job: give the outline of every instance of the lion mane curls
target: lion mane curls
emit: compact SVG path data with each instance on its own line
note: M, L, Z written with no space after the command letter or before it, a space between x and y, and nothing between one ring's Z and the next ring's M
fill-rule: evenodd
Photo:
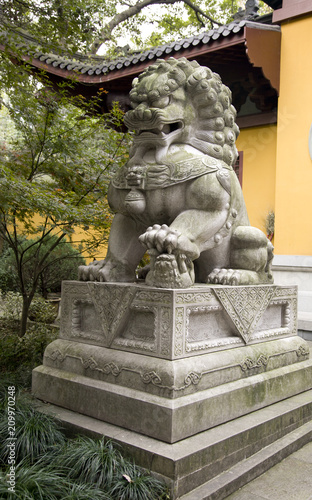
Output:
M188 140L189 144L206 154L217 159L222 160L230 166L234 164L237 158L237 150L235 144L236 139L239 133L239 129L235 122L236 111L231 102L231 90L222 83L219 75L213 72L209 68L201 66L195 61L189 61L185 58L169 58L167 61L160 59L150 66L137 78L133 79L133 87L130 93L131 103L134 109L145 100L155 101L169 95L179 88L183 88L187 99L191 102L196 112L196 122L192 136ZM140 85L144 79L155 73L166 76L162 84L147 91L145 85Z

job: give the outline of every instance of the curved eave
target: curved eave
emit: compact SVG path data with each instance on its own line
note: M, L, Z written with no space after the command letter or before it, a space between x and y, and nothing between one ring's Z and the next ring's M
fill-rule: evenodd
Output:
M71 91L74 94L83 94L87 99L98 94L99 88L103 87L108 92L102 95L102 112L109 110L113 101L119 101L121 108L125 111L130 107L129 96L133 78L158 59L177 58L185 57L190 60L196 60L200 65L207 66L220 75L224 83L232 90L234 107L239 111L249 96L252 103L256 105L256 113L266 114L276 111L279 88L281 28L277 26L264 24L245 20L199 34L184 40L178 41L137 54L128 55L108 63L98 59L93 64L86 58L80 56L75 59L70 59L54 54L45 54L40 51L27 55L25 50L22 59L28 63L37 72L44 70L53 85L67 79L76 82ZM261 114L257 114L258 122ZM19 55L24 52L19 49Z
M75 80L80 83L90 85L102 84L135 77L158 58L183 57L190 59L202 58L210 53L218 52L221 58L228 48L233 48L232 53L233 62L235 65L235 48L244 43L246 50L246 59L254 66L261 67L265 76L270 80L272 87L278 90L279 82L279 64L280 26L270 26L248 21L241 21L204 33L179 41L126 57L109 62L103 60L101 64L89 64L85 61L69 59L52 54L45 54L41 52L36 56L24 54L23 59L36 69L45 71L51 75L65 79ZM2 44L1 51L5 48Z

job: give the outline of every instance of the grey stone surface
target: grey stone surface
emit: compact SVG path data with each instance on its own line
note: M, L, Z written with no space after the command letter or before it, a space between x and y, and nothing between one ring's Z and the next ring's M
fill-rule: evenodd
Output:
M312 496L312 443L310 442L301 449L295 452L278 464L273 467L264 474L250 482L239 490L231 495L226 497L226 500L248 500L252 499L261 500L311 500Z
M85 281L134 282L136 269L147 249L150 254L150 268L146 278L146 284L162 288L186 288L196 282L226 285L252 285L272 283L271 262L273 258L273 246L262 231L250 226L240 184L233 168L237 155L235 143L239 130L235 122L236 110L231 104L231 91L222 83L220 76L193 60L168 58L168 60L158 60L134 80L130 98L133 109L125 114L125 123L135 134L128 161L117 173L109 186L108 201L115 215L110 234L106 259L80 268L80 279Z
M312 359L288 366L279 368L267 373L263 373L208 389L173 399L159 396L78 375L46 366L36 368L33 373L33 394L38 398L131 430L171 443L178 441L230 420L306 390L311 386L312 374Z
M45 351L43 366L36 368L33 373L33 392L38 398L119 426L166 442L173 443L211 428L309 389L312 378L312 362L306 342L296 335L296 288L267 285L240 287L203 285L181 290L154 288L139 284L64 282L62 297L61 338L50 344ZM219 314L217 322L215 315L216 310Z
M274 258L272 267L274 274L275 283L279 285L286 285L290 286L294 284L298 286L298 325L299 335L308 340L312 340L312 256L284 255L276 255Z
M193 500L214 499L221 500L231 493L310 441L312 437L312 391L308 391L217 427L173 444L164 443L152 438L135 433L83 415L51 405L41 405L41 410L56 415L71 434L77 432L96 437L106 436L107 439L113 439L132 455L137 463L147 468L166 480L173 490L173 499Z
M219 352L203 354L199 357L183 358L172 361L133 353L129 356L128 352L59 339L51 343L47 348L44 355L44 366L120 386L172 399L178 398L233 382L247 379L252 376L271 372L279 368L300 363L309 357L305 342L297 336L231 349L223 350L221 356Z
M215 285L196 285L189 289L175 290L148 287L144 284L80 282L63 282L62 297L61 338L69 340L134 352L167 359L177 359L240 346L297 335L297 287L266 285L238 287Z

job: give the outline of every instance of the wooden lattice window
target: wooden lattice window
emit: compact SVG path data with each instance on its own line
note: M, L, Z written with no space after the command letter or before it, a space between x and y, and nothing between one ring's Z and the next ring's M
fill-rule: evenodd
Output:
M242 186L243 174L243 151L240 151L239 150L237 159L233 167L234 170L239 180L241 186Z

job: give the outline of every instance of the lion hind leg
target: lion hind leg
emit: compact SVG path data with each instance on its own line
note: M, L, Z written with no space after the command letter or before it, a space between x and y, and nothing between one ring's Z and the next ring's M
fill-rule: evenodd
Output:
M273 246L262 231L256 228L248 226L239 226L234 232L231 239L230 254L230 265L228 269L223 269L215 268L209 275L207 281L209 283L237 286L235 285L250 285L268 283L273 283L273 279L271 271L271 265L273 257Z

